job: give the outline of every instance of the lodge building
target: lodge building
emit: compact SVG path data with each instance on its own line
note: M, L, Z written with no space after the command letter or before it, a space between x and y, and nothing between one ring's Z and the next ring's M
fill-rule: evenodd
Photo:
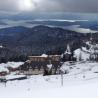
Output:
M43 74L44 70L47 69L47 65L50 64L54 65L52 67L52 73L55 74L56 74L57 71L60 66L60 63L61 55L48 55L46 56L29 56L27 61L21 66L21 70L22 72L23 70L24 74L29 74L33 75L31 74L35 75L39 74Z

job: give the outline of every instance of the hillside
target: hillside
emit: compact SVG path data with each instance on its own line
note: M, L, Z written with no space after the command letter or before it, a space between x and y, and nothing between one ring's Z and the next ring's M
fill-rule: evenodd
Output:
M8 49L12 51L13 51L20 56L21 55L26 55L24 56L31 55L40 55L44 53L49 54L60 54L64 52L66 48L67 44L70 44L72 51L78 48L82 45L83 45L83 41L90 39L90 34L88 34L78 33L73 31L67 30L60 28L55 27L51 27L40 25L38 26L36 26L32 28L28 28L20 26L18 27L11 27L3 29L0 29L0 43ZM94 38L97 43L98 41L97 36L98 38L98 33L94 33L93 35L93 39Z
M34 28L18 27L13 27L2 29L0 29L0 43L4 44L5 45L8 47L9 46L14 46L14 48L17 44L17 46L21 46L20 45L25 47L27 46L31 47L30 46L34 47L34 46L39 48L39 45L41 45L40 49L41 48L46 48L47 43L48 43L48 47L50 47L51 48L54 44L54 50L57 46L57 42L58 44L58 48L60 45L60 49L61 48L60 44L61 46L61 42L64 48L64 43L66 48L66 43L70 42L74 40L79 40L79 39L84 37L84 35L82 34L67 30L66 30L59 28L55 28L39 25L41 26L32 27Z

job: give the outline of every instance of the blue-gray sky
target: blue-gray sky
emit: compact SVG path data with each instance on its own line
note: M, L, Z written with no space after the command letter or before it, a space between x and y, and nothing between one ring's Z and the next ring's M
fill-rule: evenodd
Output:
M98 0L0 0L0 12L7 12L11 13L20 12L26 12L30 11L34 12L32 11L37 12L35 11L40 12L49 12L47 11L52 12L50 11L55 12L82 12L97 13L98 11Z

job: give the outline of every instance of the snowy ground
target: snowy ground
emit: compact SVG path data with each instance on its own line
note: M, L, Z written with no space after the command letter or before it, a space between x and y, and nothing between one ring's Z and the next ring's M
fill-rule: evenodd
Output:
M0 72L7 71L5 72L9 72L8 67L15 68L17 68L21 65L25 63L23 62L8 62L6 63L1 63L0 66Z
M65 64L65 68L67 66L69 72L68 74L64 75L64 83L62 87L61 82L61 77L60 75L48 76L42 77L44 76L40 75L28 77L28 79L19 81L11 81L7 82L6 86L5 88L5 84L0 83L0 98L98 98L98 63L94 62L96 63L84 62L86 63L77 63L74 65L68 67L68 65Z

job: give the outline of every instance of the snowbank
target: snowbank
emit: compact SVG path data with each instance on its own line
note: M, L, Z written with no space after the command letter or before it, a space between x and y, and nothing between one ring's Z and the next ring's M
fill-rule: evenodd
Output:
M21 65L25 63L23 62L8 62L7 64L6 62L6 67L17 68Z
M9 72L8 67L15 68L17 68L21 65L25 63L23 62L8 62L6 63L1 63L0 66L0 72Z

